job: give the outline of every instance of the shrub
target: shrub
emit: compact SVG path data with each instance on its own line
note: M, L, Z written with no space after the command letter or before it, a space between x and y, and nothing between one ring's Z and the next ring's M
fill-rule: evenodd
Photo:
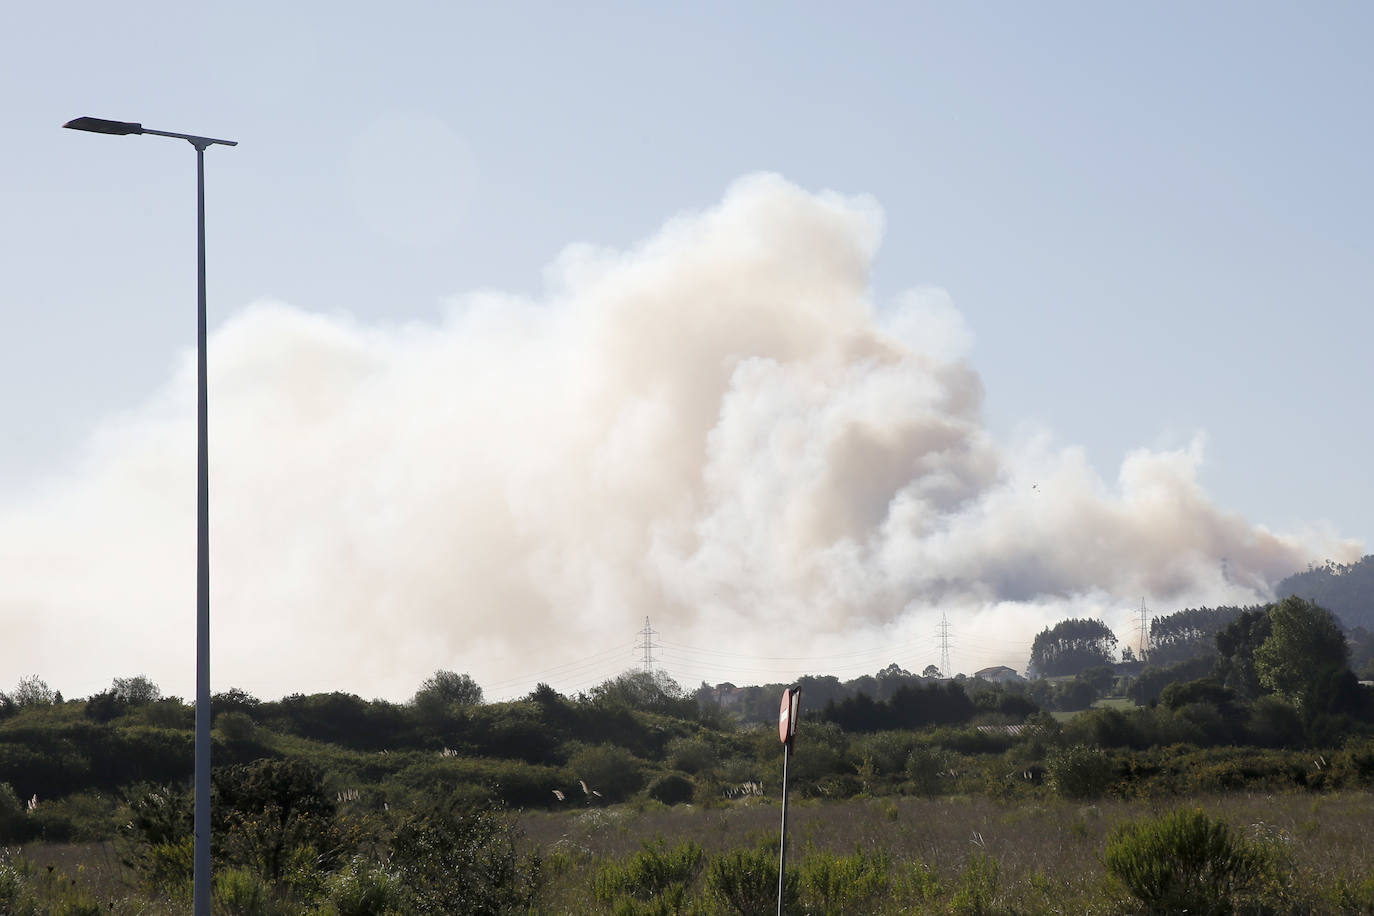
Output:
M711 769L716 764L716 754L710 743L702 737L672 739L667 746L666 762L674 769L693 774Z
M837 856L830 852L812 853L802 864L800 878L808 912L831 915L861 912L872 912L887 895L891 884L890 860L885 852L868 855L857 849L851 856Z
M848 747L848 737L839 727L829 722L807 722L790 757L789 766L789 779L798 787L817 782L824 776L848 772L852 769L846 762L845 758ZM764 736L772 739L768 742L774 750L779 748L775 732ZM779 764L782 755L779 749L773 751Z
M30 834L30 825L26 818L25 806L19 799L9 783L0 783L0 843L21 842L28 839Z
M980 853L975 853L969 860L959 878L959 886L951 901L950 911L953 916L990 916L995 912L994 905L997 894L1000 868L995 860Z
M1244 839L1224 821L1212 819L1199 810L1179 811L1155 819L1122 825L1110 836L1103 858L1105 867L1152 914L1220 914L1233 912L1242 895L1255 888L1272 862L1267 847Z
M36 915L38 911L26 886L26 877L23 863L15 864L9 860L8 850L0 850L0 912L25 916Z
M863 792L865 786L858 776L847 773L824 775L812 785L807 793L819 797L834 799L844 799L851 798Z
M169 892L174 895L191 889L194 872L194 837L187 836L173 841L154 843L141 850L133 864L139 872L146 887L155 892Z
M777 901L779 855L776 841L763 841L754 850L734 850L713 858L707 870L706 883L707 896L724 912L748 916L775 911ZM800 886L800 876L794 868L787 872L784 891L786 911L796 912Z
M1366 738L1362 740L1351 740L1337 756L1335 762L1336 770L1345 785L1367 787L1374 785L1374 740Z
M399 888L396 876L360 858L355 858L338 874L331 879L328 886L328 896L339 916L380 916L389 912L397 912L399 904Z
M60 799L43 801L29 816L32 831L47 842L96 842L114 835L120 823L117 803L113 797L92 792L73 794Z
M917 739L912 732L896 732L888 731L865 736L855 740L851 753L861 759L870 759L878 775L886 776L898 776L904 771L910 754L917 745Z
M567 770L573 779L585 782L590 789L598 791L609 801L623 800L639 788L642 781L639 759L623 748L608 743L596 746L584 747L573 754L568 761Z
M1099 748L1089 747L1079 744L1054 752L1047 759L1046 768L1050 783L1057 793L1066 798L1079 799L1090 799L1100 797L1113 782L1113 772L1110 757Z
M468 811L441 807L424 814L410 815L401 824L391 842L391 861L401 896L400 911L410 914L435 914L439 916L457 916L531 910L542 880L542 864L536 855L520 856L515 847L519 832L503 817L493 810Z
M254 872L243 868L233 868L217 872L212 893L216 911L231 916L268 916L275 911L272 897L266 885Z
M230 861L252 866L269 881L281 879L297 847L308 847L337 854L342 842L335 820L337 803L324 785L324 773L312 763L296 759L279 760L263 759L248 765L226 767L213 773L214 842ZM331 866L334 862L326 861L321 864Z
M906 760L905 767L906 774L911 781L916 792L929 797L939 794L943 783L952 767L949 753L939 748L926 746L918 746L912 749Z
M666 895L680 897L702 868L704 852L701 846L690 840L671 848L660 837L651 843L647 842L623 864L613 862L602 866L593 879L593 890L598 900L609 903L624 895L647 901Z
M685 776L677 773L669 773L658 778L651 782L647 791L648 797L668 805L673 805L692 801L695 789L693 782Z
M238 711L228 711L219 714L215 720L215 727L219 732L222 739L228 744L241 744L253 742L257 735L257 727L252 718L246 713Z

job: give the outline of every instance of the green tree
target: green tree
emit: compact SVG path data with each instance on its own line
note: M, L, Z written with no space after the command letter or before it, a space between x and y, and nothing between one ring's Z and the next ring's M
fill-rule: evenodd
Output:
M211 708L215 715L227 711L240 711L254 717L262 704L258 698L239 688L231 687L226 691L211 695Z
M141 674L133 677L123 678L115 678L112 683L111 692L117 700L130 706L138 706L153 703L161 699L162 695L160 689L149 679Z
M517 850L521 835L507 817L493 811L467 811L452 807L437 807L427 813L412 815L401 822L391 842L391 860L406 913L452 916L532 912L541 882L541 863L536 853L524 856Z
M46 682L36 675L30 675L21 678L11 698L16 706L21 708L36 705L52 705L56 699L56 695Z
M622 801L642 785L643 777L641 762L627 750L611 743L593 746L583 746L572 753L567 764L567 772L587 793L586 801L590 803L594 797L589 794L595 792L608 801Z
M1149 662L1161 667L1201 655L1214 657L1217 653L1216 634L1242 614L1244 609L1237 607L1225 607L1211 608L1204 607L1186 609L1152 619L1149 631L1150 639Z
M1261 685L1295 703L1300 709L1321 679L1328 677L1331 671L1347 668L1348 648L1343 633L1333 616L1313 602L1291 595L1269 611L1271 633L1254 652L1255 671Z
M423 682L412 700L413 705L421 712L438 709L449 710L457 708L481 705L483 698L482 689L469 674L437 669L434 675Z
M1336 564L1329 560L1322 565L1309 568L1280 582L1274 592L1280 596L1296 595L1309 600L1330 611L1346 626L1374 627L1374 553L1348 565Z
M300 849L309 849L326 867L342 854L342 838L335 825L336 799L325 787L322 770L301 759L261 759L250 764L217 769L213 775L215 833L211 836L230 861L253 866L263 877L273 881L280 879L293 853Z
M1090 667L1113 664L1118 640L1114 633L1099 619L1074 619L1063 620L1051 628L1042 631L1034 638L1029 667L1033 676L1042 677L1069 676L1075 675Z
M662 671L648 672L640 670L631 670L595 686L583 697L592 704L606 709L624 708L653 712L685 718L694 718L697 712L697 701L693 695L688 695L672 678Z
M1254 700L1264 692L1255 665L1255 651L1270 636L1272 624L1267 608L1245 611L1240 616L1217 632L1216 639L1218 655L1215 665L1215 674L1224 686L1230 689L1243 699Z

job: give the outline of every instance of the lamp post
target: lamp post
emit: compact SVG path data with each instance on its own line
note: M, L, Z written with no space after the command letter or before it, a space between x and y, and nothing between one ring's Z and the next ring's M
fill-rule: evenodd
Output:
M197 619L194 792L194 916L210 916L211 888L210 821L210 743L211 711L210 707L208 493L205 225L204 211L204 150L211 145L235 146L238 142L143 128L139 123L80 117L63 124L65 128L115 135L145 134L186 140L196 149L197 161L198 322L197 331L198 370L197 600Z

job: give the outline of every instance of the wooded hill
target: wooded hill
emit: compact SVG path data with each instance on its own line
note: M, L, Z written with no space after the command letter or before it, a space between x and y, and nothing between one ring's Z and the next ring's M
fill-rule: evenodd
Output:
M1279 599L1294 595L1311 601L1334 613L1348 629L1360 628L1374 632L1374 555L1369 555L1350 565L1335 564L1328 560L1325 564L1313 567L1282 580L1274 590Z

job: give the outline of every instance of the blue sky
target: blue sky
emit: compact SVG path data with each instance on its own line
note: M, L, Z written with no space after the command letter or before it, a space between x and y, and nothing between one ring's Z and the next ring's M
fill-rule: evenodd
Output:
M1369 118L1371 8L1363 4L690 4L248 4L193 7L175 3L28 5L5 13L0 64L8 111L0 234L7 257L0 292L0 382L10 394L0 402L0 513L57 492L79 472L91 435L157 399L194 337L193 153L187 145L153 138L96 137L58 129L66 119L86 114L241 141L207 153L212 328L261 298L376 328L438 323L453 298L479 289L539 297L551 262L567 244L632 247L678 213L713 206L740 175L774 171L805 190L869 196L885 215L870 291L880 313L913 286L944 289L975 339L968 358L985 386L984 418L991 435L1008 442L1047 432L1059 446L1077 446L1109 486L1132 449L1183 449L1204 436L1199 481L1219 509L1281 532L1315 529L1374 543L1374 494L1366 467L1374 438L1360 405L1374 378L1365 350L1374 330Z

